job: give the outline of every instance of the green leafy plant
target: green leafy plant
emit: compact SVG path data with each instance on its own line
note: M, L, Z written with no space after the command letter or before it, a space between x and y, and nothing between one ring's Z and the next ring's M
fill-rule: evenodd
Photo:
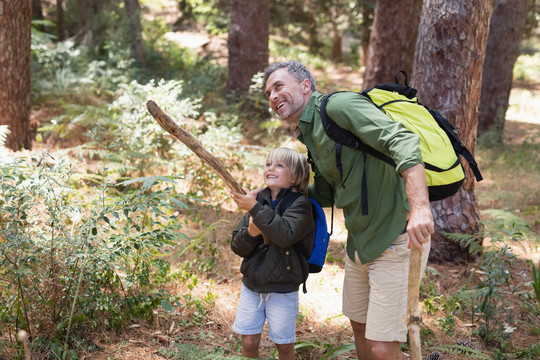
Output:
M513 324L512 312L511 308L503 306L503 297L501 293L501 287L505 285L509 286L512 275L511 268L516 260L516 256L509 250L508 243L501 248L495 251L489 251L484 254L484 260L479 268L486 276L477 287L478 291L477 299L480 301L474 308L473 316L476 315L479 319L478 335L488 343L496 339L504 339L508 334L507 328Z
M19 161L0 168L1 191L0 196L0 271L3 280L0 284L0 330L12 337L15 329L24 328L34 338L48 339L42 343L61 347L63 355L70 352L78 333L92 327L121 329L134 317L153 319L153 310L167 302L177 302L174 298L158 286L169 273L171 269L161 255L169 253L168 246L183 240L178 219L173 214L180 202L174 192L174 179L166 177L151 177L130 180L132 184L139 182L142 187L118 195L111 180L104 180L97 188L90 188L88 193L76 191L73 180L77 170L75 164L67 158L54 159L47 156L34 163Z
M531 284L533 288L537 303L538 308L540 309L540 265L539 263L538 268L536 268L532 260L528 260L532 268L532 282Z

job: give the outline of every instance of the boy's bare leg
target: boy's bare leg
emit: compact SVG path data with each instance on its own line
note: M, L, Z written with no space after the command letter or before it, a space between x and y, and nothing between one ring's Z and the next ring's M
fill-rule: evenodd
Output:
M276 347L278 351L278 356L279 360L294 360L295 356L294 344L292 343L290 344L276 344Z
M257 358L259 357L259 346L261 338L261 334L257 334L253 335L242 335L242 348L241 355L246 357Z

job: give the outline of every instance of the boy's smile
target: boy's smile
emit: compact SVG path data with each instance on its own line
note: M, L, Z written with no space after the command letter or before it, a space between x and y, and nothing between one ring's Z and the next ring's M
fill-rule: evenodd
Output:
M271 189L272 197L275 199L281 188L288 188L294 184L290 168L283 162L274 160L273 162L269 160L266 164L263 173L264 179L266 186Z

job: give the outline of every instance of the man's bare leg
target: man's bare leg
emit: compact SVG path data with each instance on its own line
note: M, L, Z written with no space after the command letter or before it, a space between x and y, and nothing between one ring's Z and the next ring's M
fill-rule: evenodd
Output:
M365 330L366 326L365 324L356 322L351 320L351 326L353 330L358 358L360 360L401 360L401 353L398 341L390 342L376 341L365 339Z

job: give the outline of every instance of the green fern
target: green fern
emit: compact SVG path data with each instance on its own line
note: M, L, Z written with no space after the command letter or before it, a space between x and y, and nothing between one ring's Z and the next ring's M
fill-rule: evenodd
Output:
M206 350L193 344L186 344L176 343L173 348L165 349L160 350L160 353L170 359L195 360L220 360L224 358L235 360L239 360L246 359L245 357L232 355L226 357L226 351L222 348L215 348L210 350Z
M534 290L534 293L536 297L538 303L538 307L540 310L540 262L537 270L532 260L528 260L532 267L532 275L533 279L532 284L531 284Z
M480 239L484 236L480 234L453 233L449 233L443 232L442 234L450 240L455 242L459 244L467 249L470 255L474 255L478 254L482 252L482 247Z
M469 359L484 359L489 360L492 358L488 355L478 350L469 348L469 347L453 344L455 345L443 345L432 347L428 350L437 350L443 352L454 354L459 354L468 356Z

